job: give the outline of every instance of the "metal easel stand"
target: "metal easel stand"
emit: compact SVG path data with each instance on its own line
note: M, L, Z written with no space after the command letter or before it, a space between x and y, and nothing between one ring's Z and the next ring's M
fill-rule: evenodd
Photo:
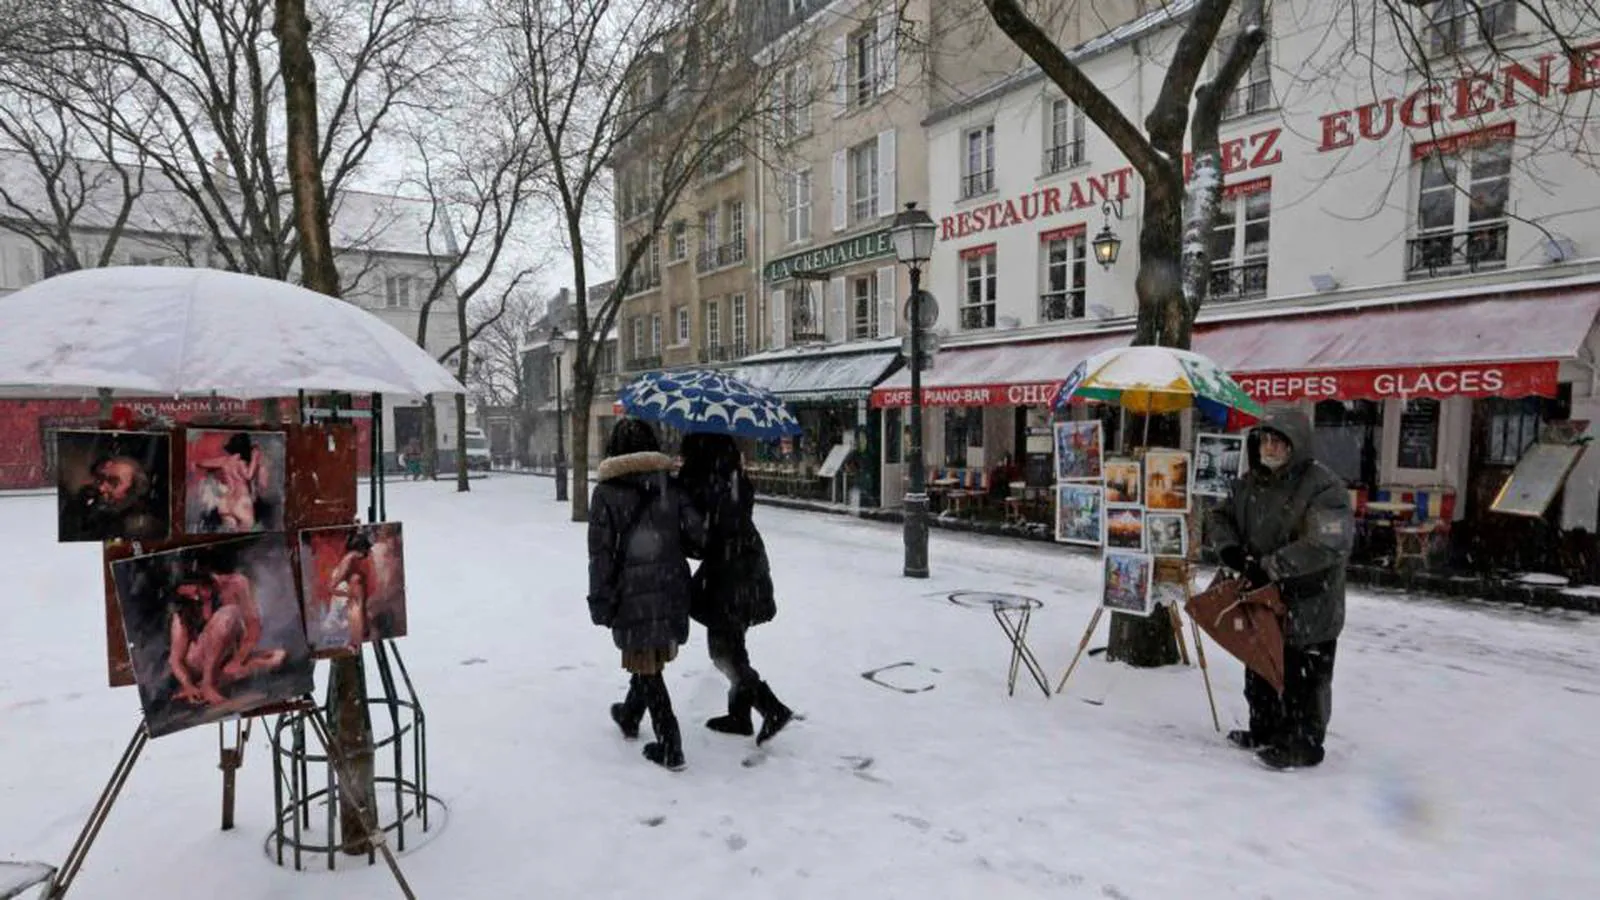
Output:
M369 866L377 860L372 848L351 855L339 837L338 796L345 788L339 775L344 767L329 756L334 746L327 705L281 715L270 732L273 756L275 825L265 842L266 853L281 867L288 863L301 872L321 856L328 871L336 871L341 861L362 860ZM373 744L376 794L372 821L376 822L377 849L386 853L388 840L392 838L396 854L420 847L442 830L449 812L445 802L428 792L426 716L394 642L375 643L373 655L382 693L367 698L368 709L376 723L388 723L387 734L375 729ZM319 753L307 740L308 724L323 747Z

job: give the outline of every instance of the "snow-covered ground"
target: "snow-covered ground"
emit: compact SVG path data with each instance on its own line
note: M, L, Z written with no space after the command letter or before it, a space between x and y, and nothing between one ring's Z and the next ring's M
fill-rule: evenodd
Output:
M1339 653L1329 760L1316 771L1269 773L1213 733L1198 670L1140 672L1088 659L1062 694L1046 700L1024 673L1012 698L1004 690L1009 647L989 612L948 602L961 589L1012 591L1039 598L1030 640L1055 682L1092 612L1099 579L1091 559L1052 548L934 532L930 581L904 580L897 528L816 514L759 509L781 590L779 619L751 633L753 658L781 695L805 717L781 736L761 765L745 766L750 741L708 733L698 723L721 710L724 687L697 632L668 676L685 730L689 770L672 774L645 763L605 714L625 682L607 633L587 623L583 526L568 523L547 479L497 475L459 496L445 483L391 485L390 514L406 524L411 633L402 648L428 709L432 789L451 806L444 832L400 861L421 898L776 897L1475 898L1600 896L1595 820L1600 811L1600 624L1587 618L1356 593ZM50 497L0 498L0 571L7 573L0 667L0 859L61 861L138 719L137 693L106 688L98 548L55 544ZM357 898L398 896L381 866L331 875L278 870L261 850L271 823L271 768L259 728L240 774L239 829L219 832L216 731L207 727L152 741L90 857L74 897ZM1225 728L1243 717L1240 667L1213 647L1209 655ZM911 661L883 676L922 692L901 694L862 678L863 671Z

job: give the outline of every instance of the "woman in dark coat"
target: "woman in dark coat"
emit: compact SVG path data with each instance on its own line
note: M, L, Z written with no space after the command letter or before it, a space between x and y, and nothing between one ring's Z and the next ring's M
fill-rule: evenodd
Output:
M687 555L702 555L705 538L704 521L670 477L673 460L659 452L659 440L647 422L626 418L614 427L591 499L588 540L590 570L588 602L593 623L610 628L631 680L625 700L612 706L611 716L626 738L637 738L642 715L648 710L657 739L643 748L644 757L671 770L685 767L680 731L662 671L689 635L690 572Z
M756 742L761 745L778 733L793 716L750 663L745 636L748 628L771 620L777 614L769 563L761 536L753 521L754 487L744 472L737 446L731 436L693 433L685 438L681 450L683 462L677 479L707 523L708 538L704 558L693 579L691 616L707 628L708 652L715 666L729 679L728 714L707 720L707 727L718 732L746 736L753 734L752 709L760 713L763 720Z

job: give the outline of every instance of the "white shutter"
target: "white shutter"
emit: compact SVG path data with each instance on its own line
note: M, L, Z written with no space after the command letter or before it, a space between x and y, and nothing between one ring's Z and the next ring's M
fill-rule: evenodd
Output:
M836 108L833 113L836 117L844 114L848 107L848 55L846 37L840 36L835 39L833 51L834 58L833 71L833 83Z
M796 96L789 97L790 104L795 106L794 120L796 124L796 131L800 134L809 134L811 130L812 100L810 81L810 66L808 62L802 62L798 68L797 76L794 82Z
M877 268L878 318L877 336L881 338L894 336L897 330L896 270L893 265Z
M812 170L808 168L804 173L804 178L796 189L801 211L799 218L799 228L795 240L806 240L810 238L812 231Z
M879 180L876 215L881 216L894 214L896 207L896 132L892 129L879 133L877 144Z
M834 231L844 230L848 223L848 150L840 149L833 154L832 165L832 227Z
M897 75L897 37L898 15L897 4L879 14L877 25L878 69L878 81L875 92L882 95L894 88Z
M846 296L846 280L843 276L831 279L832 301L831 318L834 324L830 331L841 341L846 341L850 339L849 319Z
M770 311L772 338L772 349L782 349L787 346L787 326L786 291L782 289L775 289L771 292Z

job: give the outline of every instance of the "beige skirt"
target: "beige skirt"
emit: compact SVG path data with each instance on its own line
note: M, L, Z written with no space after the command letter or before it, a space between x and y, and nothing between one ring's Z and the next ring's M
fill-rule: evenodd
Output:
M675 644L662 648L654 648L643 650L622 652L622 665L625 670L635 675L657 675L662 673L666 664L676 658L678 648Z

